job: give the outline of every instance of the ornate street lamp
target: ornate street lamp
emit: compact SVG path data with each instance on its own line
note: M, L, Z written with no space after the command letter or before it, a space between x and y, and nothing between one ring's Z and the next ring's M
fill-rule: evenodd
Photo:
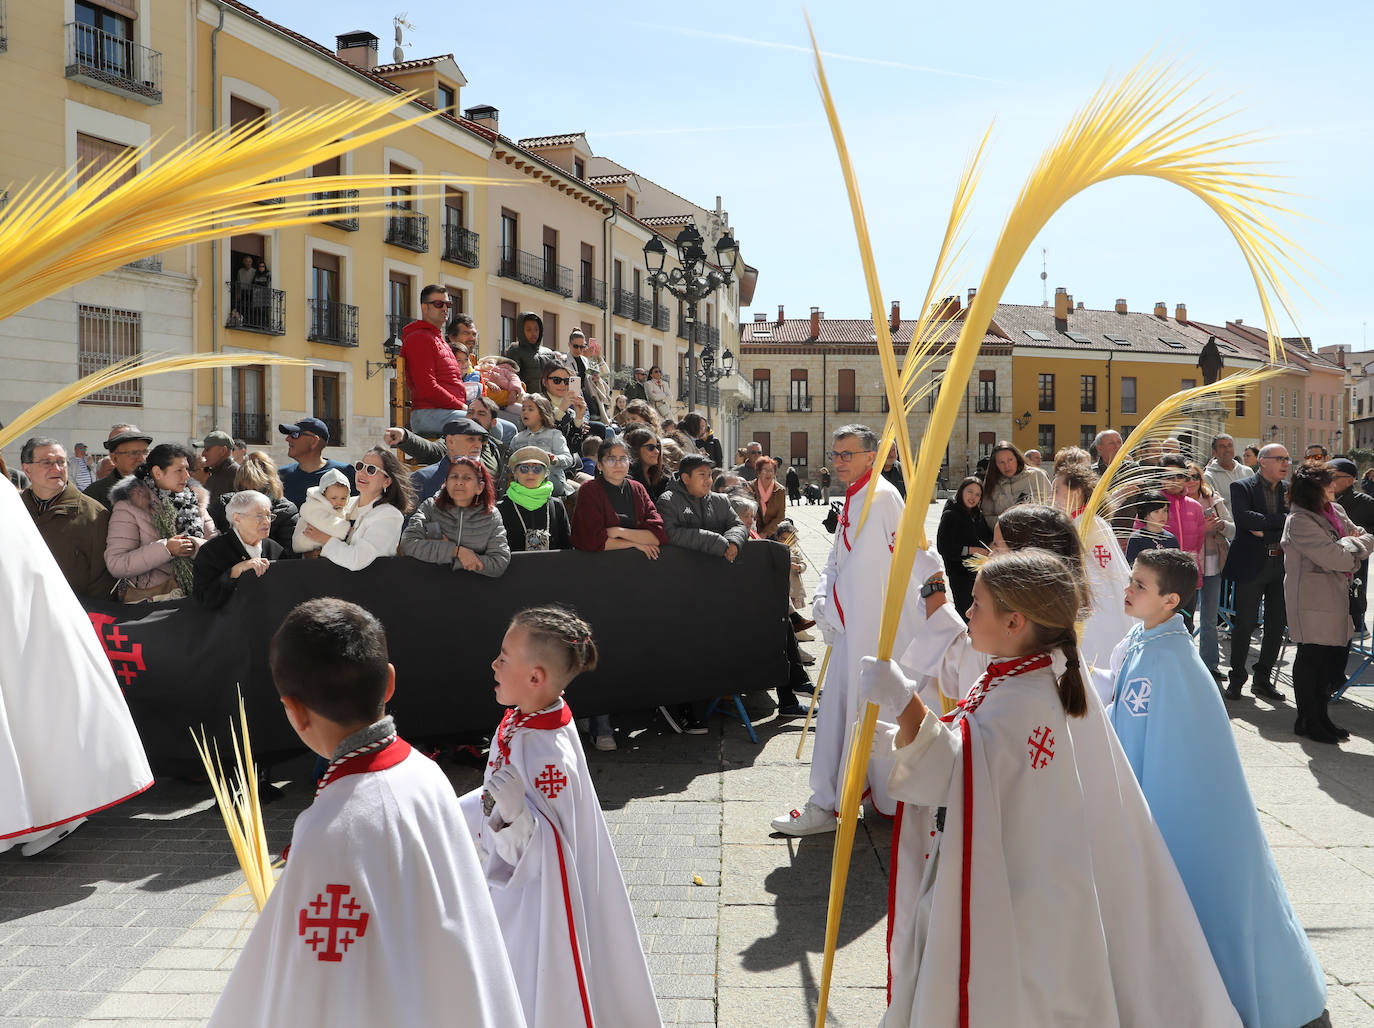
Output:
M729 366L718 371L714 369L715 357L712 347L708 345L701 358L707 373L715 378L701 378L697 363L697 307L699 302L714 293L717 288L731 285L738 260L738 246L727 232L714 246L719 271L707 268L708 259L702 235L693 224L688 224L679 233L674 241L678 266L664 272L667 249L656 234L643 247L649 283L653 287L665 290L686 305L685 315L688 327L688 410L695 410L697 402L697 382L714 382L733 371L733 355L727 350L721 357Z

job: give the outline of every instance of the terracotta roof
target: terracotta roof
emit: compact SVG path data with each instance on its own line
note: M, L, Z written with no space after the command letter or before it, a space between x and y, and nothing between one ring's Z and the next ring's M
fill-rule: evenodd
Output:
M741 346L772 346L802 344L852 344L860 346L875 346L876 340L873 321L864 319L827 319L822 317L819 323L819 339L811 338L810 317L786 319L780 324L775 320L741 322ZM892 339L899 348L910 344L917 324L916 320L902 320ZM956 340L960 326L957 322L944 327L939 341L943 344L951 344ZM984 336L983 345L1006 347L1008 342L992 330Z
M630 173L619 174L592 176L588 177L587 181L592 184L597 185L609 185L626 184L631 177Z
M1219 342L1225 340L1265 361L1270 359L1266 332L1262 328L1229 321L1224 327L1200 322L1192 322L1199 330L1216 336ZM1285 358L1297 373L1309 372L1313 370L1344 374L1346 369L1326 355L1315 353L1309 348L1308 341L1298 337L1285 337L1281 339Z
M673 215L663 215L648 217L641 219L645 224L653 226L668 225L686 224L692 221L693 216L688 213Z
M575 142L578 138L583 137L585 132L570 133L526 138L518 140L518 145L525 147L559 147L569 145Z
M1124 354L1137 353L1199 355L1208 335L1188 323L1181 323L1169 317L1159 318L1150 313L1137 311L1120 314L1113 310L1073 309L1069 313L1064 331L1057 327L1053 306L999 304L995 319L1017 348L1098 349Z

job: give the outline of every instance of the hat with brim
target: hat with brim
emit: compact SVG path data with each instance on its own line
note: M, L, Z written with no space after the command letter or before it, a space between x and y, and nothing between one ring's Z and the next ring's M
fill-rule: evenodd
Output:
M550 464L547 452L538 446L525 446L514 452L509 459L508 464L513 469L523 463L539 463L548 468Z
M489 433L482 425L470 419L463 417L449 419L442 427L442 436L459 435L485 436Z
M1358 468L1356 464L1347 458L1338 458L1331 459L1327 464L1327 468L1334 472L1348 475L1352 477L1358 477Z
M115 434L106 440L105 445L107 452L111 452L115 448L127 442L140 441L151 445L153 441L152 435L144 434L137 426L131 426Z

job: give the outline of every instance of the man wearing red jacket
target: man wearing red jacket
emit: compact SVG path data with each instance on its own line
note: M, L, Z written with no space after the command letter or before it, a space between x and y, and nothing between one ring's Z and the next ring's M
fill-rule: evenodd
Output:
M401 355L405 363L405 375L412 406L409 428L421 436L436 436L450 419L465 416L466 392L457 358L443 337L443 329L452 305L443 286L427 284L420 293L420 317L403 328Z

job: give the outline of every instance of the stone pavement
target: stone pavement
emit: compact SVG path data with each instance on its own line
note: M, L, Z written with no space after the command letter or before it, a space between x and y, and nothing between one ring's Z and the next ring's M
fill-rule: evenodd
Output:
M632 899L666 1024L749 1027L812 1024L819 977L833 837L793 840L770 836L768 820L806 799L807 764L795 757L801 722L776 722L763 695L753 694L759 745L751 744L739 723L719 717L706 737L673 736L653 717L622 719L619 751L587 753ZM101 816L44 855L26 860L15 851L0 856L0 1028L35 1025L202 1025L254 918L222 826L204 787L168 782ZM1338 705L1332 716L1354 734L1340 749L1299 740L1290 733L1292 709L1247 699L1233 709L1236 737L1276 860L1328 976L1330 1010L1335 1028L1374 1027L1374 691L1372 686ZM832 1026L873 1025L883 1010L886 879L890 826L879 819L862 823L856 840L830 1007ZM274 852L288 840L291 823L308 798L309 761L303 758L273 770L274 779L291 782L285 797L265 808ZM831 541L819 524L824 507L791 507L810 561L809 586ZM460 792L478 782L476 771L445 764ZM803 647L819 657L820 642Z

